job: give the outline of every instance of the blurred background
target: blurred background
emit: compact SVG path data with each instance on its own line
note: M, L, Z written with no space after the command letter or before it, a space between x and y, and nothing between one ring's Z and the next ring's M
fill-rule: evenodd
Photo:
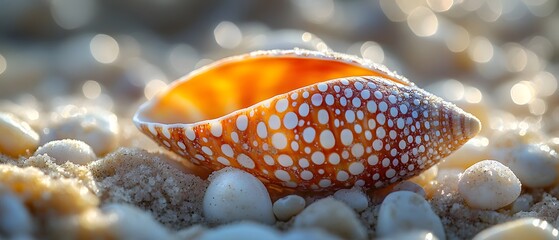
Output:
M559 68L559 14L555 0L397 0L363 1L306 0L274 1L240 0L236 1L134 0L113 1L105 0L0 0L0 109L21 107L27 110L25 118L40 119L43 113L63 104L102 106L128 121L137 106L179 77L199 67L224 57L256 50L302 48L317 50L331 50L357 55L386 65L422 87L458 104L481 118L485 125L498 128L505 122L541 128L548 134L559 135L559 95L557 91Z

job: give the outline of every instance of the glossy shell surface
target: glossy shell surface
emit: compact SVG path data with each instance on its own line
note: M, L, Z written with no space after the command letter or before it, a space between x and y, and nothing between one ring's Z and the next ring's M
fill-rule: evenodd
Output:
M454 151L479 132L481 126L476 118L453 105L417 87L406 79L380 66L358 58L337 53L296 50L261 51L224 59L195 71L171 85L166 91L142 105L133 119L140 130L163 146L180 155L200 168L215 170L230 166L244 170L256 176L270 188L303 191L329 191L358 185L368 188L378 188L417 175Z

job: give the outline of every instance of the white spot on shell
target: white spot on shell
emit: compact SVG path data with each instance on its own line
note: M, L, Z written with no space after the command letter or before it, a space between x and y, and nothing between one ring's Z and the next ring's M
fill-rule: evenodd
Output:
M281 154L283 155L278 156L278 161L280 165L284 167L288 167L293 165L293 161L291 157L285 154Z
M221 150L223 153L224 154L229 157L233 157L234 153L230 145L226 144L222 144L224 145L221 145Z
M296 114L293 112L289 112L287 113L286 113L283 120L284 126L288 129L292 129L296 127L298 122L298 118Z
M276 115L271 115L268 121L268 125L271 129L276 130L280 128L281 124L280 118Z
M335 139L333 133L329 130L325 130L320 133L320 144L326 149L330 149L334 147L335 143Z
M216 137L220 137L222 134L222 127L221 123L217 121L214 121L210 123L210 130L213 136L214 135Z
M195 139L195 133L191 127L187 127L185 131L185 134L188 139L192 141L193 140Z
M279 100L276 103L275 107L276 111L280 113L285 111L287 109L288 105L288 100L284 98Z
M364 165L360 162L354 162L349 165L349 172L353 175L357 175L361 174L364 170Z
M303 134L303 138L305 142L310 143L314 140L316 133L315 129L312 127L308 127L304 129Z
M239 154L237 158L238 163L242 166L246 168L253 169L255 166L255 164L253 160L248 156L244 154Z
M287 145L287 139L285 135L286 134L280 133L275 133L272 137L272 145L277 149L284 149Z
M336 165L340 163L340 158L339 154L335 153L331 153L328 158L328 160L331 164Z
M263 122L259 122L257 125L257 135L261 138L266 138L267 136L267 131L266 124Z
M276 170L274 173L274 174L279 180L284 181L289 181L291 179L289 173L285 172L287 171L281 170Z
M240 115L236 120L236 124L237 128L241 131L245 131L247 129L248 125L248 117L245 115Z
M298 112L300 116L305 117L308 115L309 111L309 105L306 103L302 103L299 107Z
M324 124L328 123L329 119L329 116L327 111L323 109L321 109L320 111L319 109L318 116L318 122L322 124Z
M343 145L349 146L353 141L353 135L352 131L348 129L345 129L341 131L340 136L341 141Z
M321 95L317 93L318 94L313 94L311 98L311 101L314 106L320 106L322 103L323 99L322 95Z
M322 165L325 161L325 155L321 152L314 152L311 156L311 161L317 165Z

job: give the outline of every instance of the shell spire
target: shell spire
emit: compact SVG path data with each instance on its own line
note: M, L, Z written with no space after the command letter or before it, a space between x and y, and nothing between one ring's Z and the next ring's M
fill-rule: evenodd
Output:
M371 188L378 188L417 175L454 151L479 132L481 125L478 119L453 105L415 86L403 78L385 69L362 60L348 59L341 55L311 52L302 55L292 51L274 52L270 54L258 53L224 60L188 76L159 97L143 105L134 118L139 129L165 147L179 154L200 167L215 170L228 166L239 168L258 177L270 188L323 191L345 188L355 185Z

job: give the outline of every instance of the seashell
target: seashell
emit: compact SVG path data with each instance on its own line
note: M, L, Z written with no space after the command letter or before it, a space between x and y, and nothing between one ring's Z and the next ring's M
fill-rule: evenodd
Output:
M224 59L197 70L171 85L166 91L142 105L134 116L134 122L141 131L162 145L203 169L214 171L228 166L239 168L256 176L270 189L305 191L331 191L356 185L368 188L378 188L417 175L451 153L477 134L481 127L479 120L455 106L417 87L406 79L381 66L352 56L331 52L318 52L297 49L261 51Z

